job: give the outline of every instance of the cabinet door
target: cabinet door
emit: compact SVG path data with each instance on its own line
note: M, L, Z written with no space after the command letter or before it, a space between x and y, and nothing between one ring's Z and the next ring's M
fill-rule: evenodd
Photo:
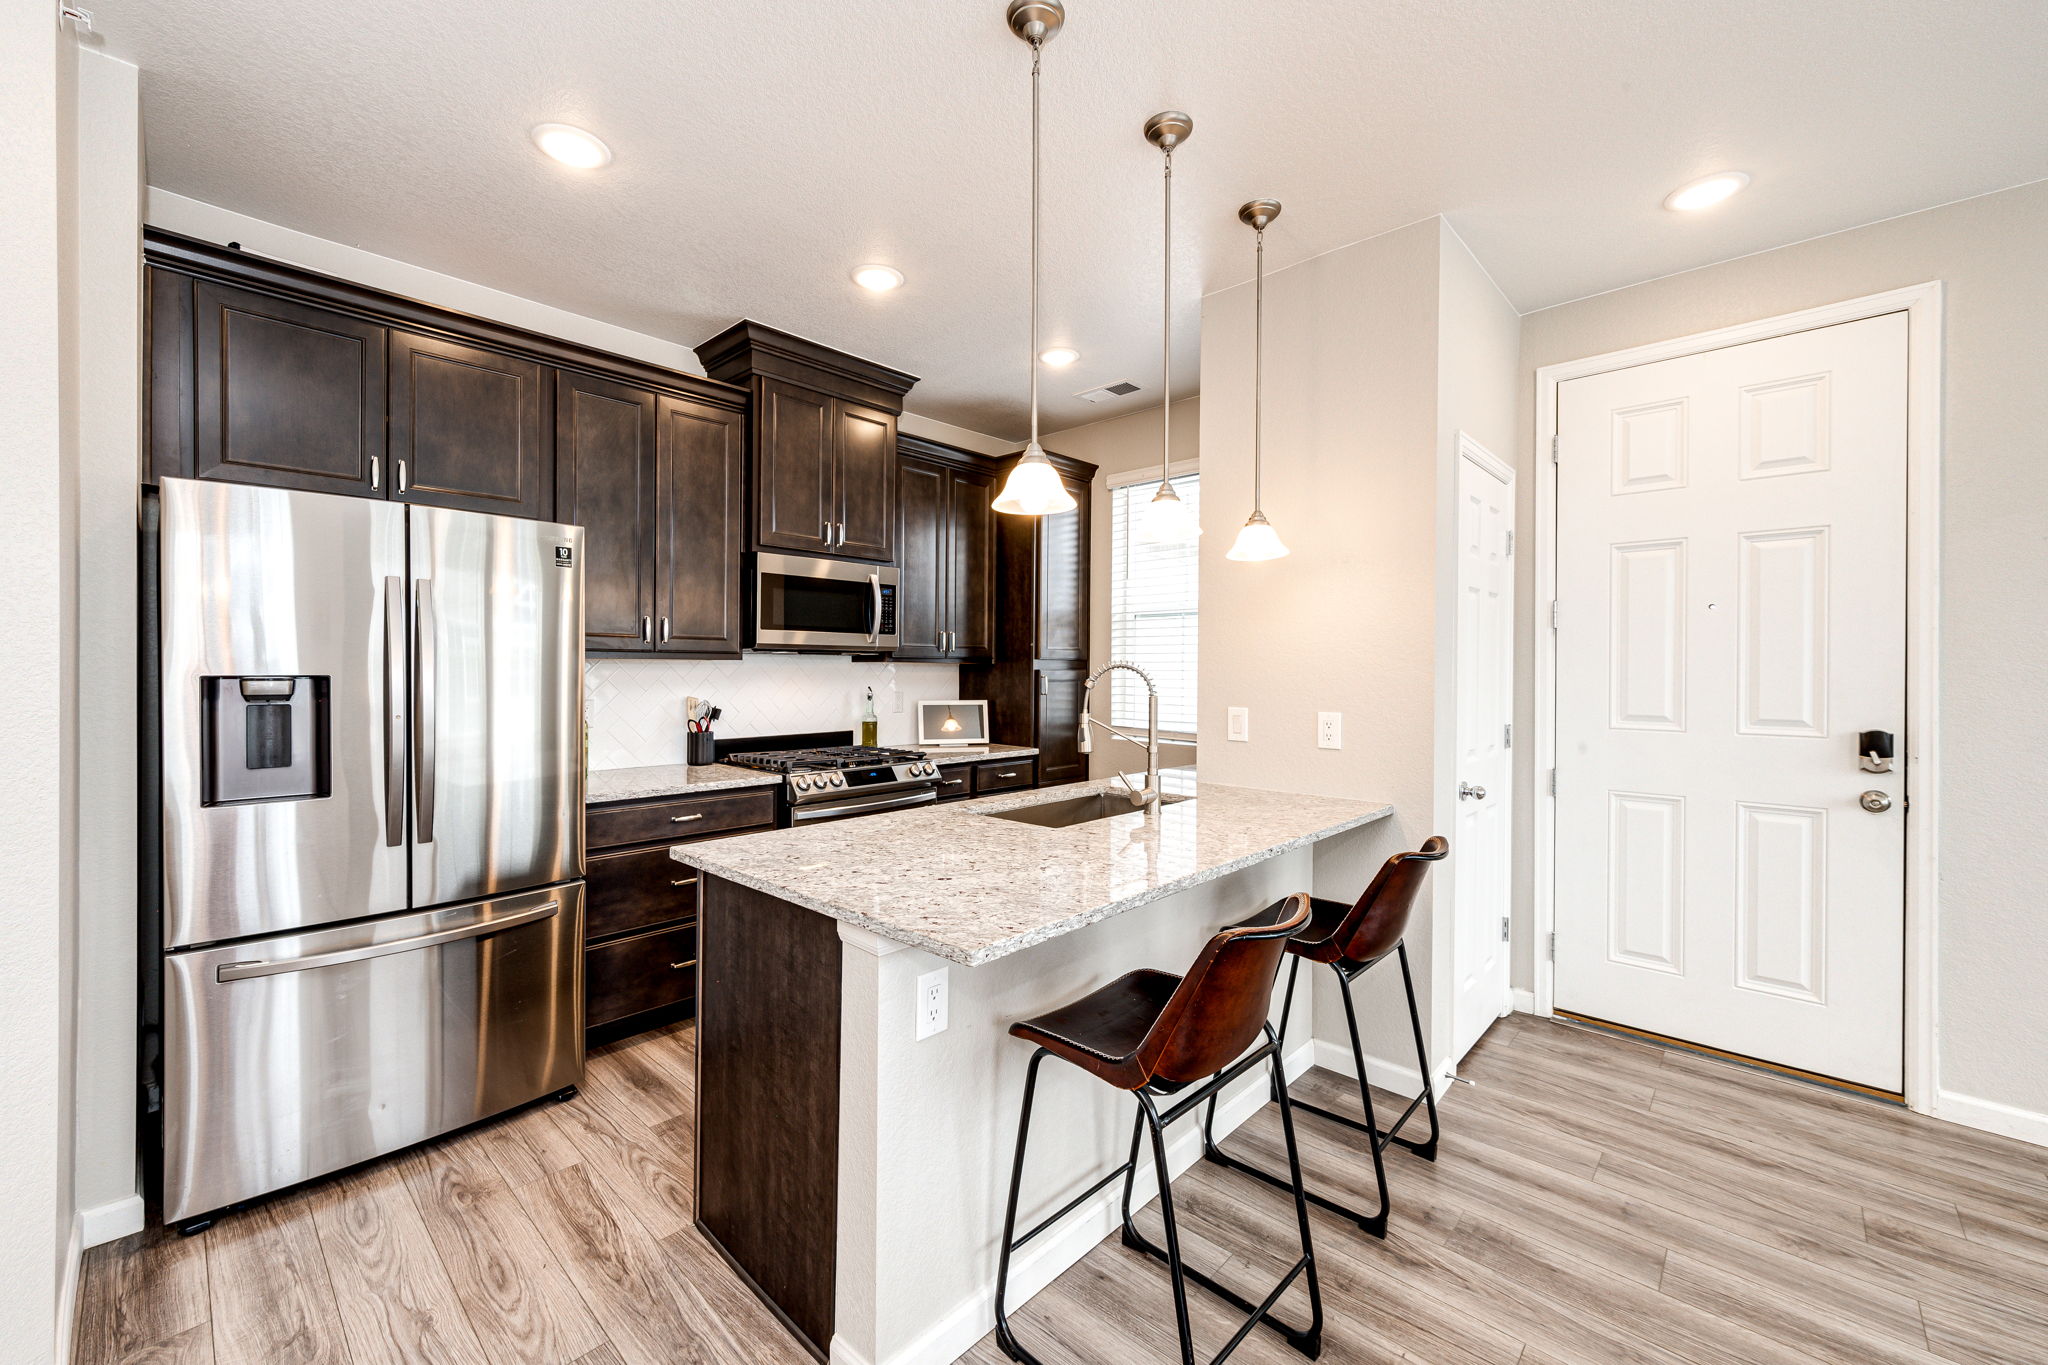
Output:
M385 328L375 323L201 280L194 284L195 420L194 474L199 477L360 496L384 497L389 475L383 467L387 381Z
M915 458L903 458L899 470L899 580L897 617L899 636L895 657L902 660L934 660L946 657L945 622L948 598L949 540L949 469Z
M951 632L950 657L975 661L990 661L994 653L996 568L995 514L992 509L993 476L948 469L948 497L951 543L948 558L946 628Z
M1037 571L1034 584L1033 655L1038 660L1081 663L1087 660L1088 526L1089 488L1070 479L1066 485L1079 503L1075 511L1038 518L1036 530Z
M656 594L652 542L656 500L655 451L655 395L646 390L581 374L558 372L556 384L557 518L585 527L585 647L594 650L650 650Z
M657 429L659 492L654 530L658 593L656 647L660 652L738 656L741 644L740 539L743 531L742 476L744 417L738 413L665 395L659 399Z
M833 399L832 408L836 472L836 516L841 529L833 547L834 554L890 562L894 556L898 463L895 416L884 411Z
M1038 775L1041 786L1080 781L1087 777L1088 758L1078 750L1078 726L1085 693L1085 669L1039 669L1035 681L1034 745L1039 748Z
M756 419L759 423L755 468L756 548L827 552L827 531L837 518L833 492L832 401L807 389L763 379Z
M543 368L539 364L445 339L394 330L390 336L389 475L393 494L422 505L542 519L552 514L553 494L542 427Z

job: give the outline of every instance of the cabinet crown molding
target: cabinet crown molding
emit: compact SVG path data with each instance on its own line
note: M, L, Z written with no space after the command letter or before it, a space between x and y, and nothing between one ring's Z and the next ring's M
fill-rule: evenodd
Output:
M845 353L749 319L743 319L694 348L708 375L720 381L741 383L758 376L776 378L836 397L869 405L900 416L904 395L918 382L918 377L864 358Z

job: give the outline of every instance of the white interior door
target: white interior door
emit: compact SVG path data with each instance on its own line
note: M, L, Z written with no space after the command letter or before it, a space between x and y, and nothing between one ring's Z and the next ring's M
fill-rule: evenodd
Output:
M1903 775L1859 770L1858 731L1904 729L1907 315L1898 313L1569 381L1559 386L1555 1007L1891 1091L1902 1089L1904 857Z
M1456 933L1453 1062L1462 1056L1510 1006L1508 931L1511 881L1510 754L1513 687L1514 471L1462 436L1458 491L1458 581L1455 678L1457 698L1457 815L1451 835Z

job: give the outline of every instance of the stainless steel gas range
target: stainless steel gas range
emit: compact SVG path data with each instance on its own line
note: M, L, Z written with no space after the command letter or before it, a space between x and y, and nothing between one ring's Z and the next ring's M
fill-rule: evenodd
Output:
M749 749L726 748L722 762L782 774L780 825L802 824L930 804L937 799L939 767L920 750L847 745L751 749L755 742L770 747L790 740L743 741Z

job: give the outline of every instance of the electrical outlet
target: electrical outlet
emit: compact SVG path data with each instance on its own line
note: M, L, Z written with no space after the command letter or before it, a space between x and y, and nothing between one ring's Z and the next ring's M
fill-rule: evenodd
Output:
M948 992L948 970L943 967L919 976L917 984L916 1039L920 1041L945 1030L947 1026Z
M906 709L906 701L905 696L901 689L893 687L890 689L892 714L903 714Z
M1341 733L1342 715L1336 712L1319 712L1318 716L1317 729L1317 744L1319 748L1336 750L1342 747Z
M1247 707L1230 707L1227 711L1227 739L1234 742L1248 742L1249 734L1249 713Z

